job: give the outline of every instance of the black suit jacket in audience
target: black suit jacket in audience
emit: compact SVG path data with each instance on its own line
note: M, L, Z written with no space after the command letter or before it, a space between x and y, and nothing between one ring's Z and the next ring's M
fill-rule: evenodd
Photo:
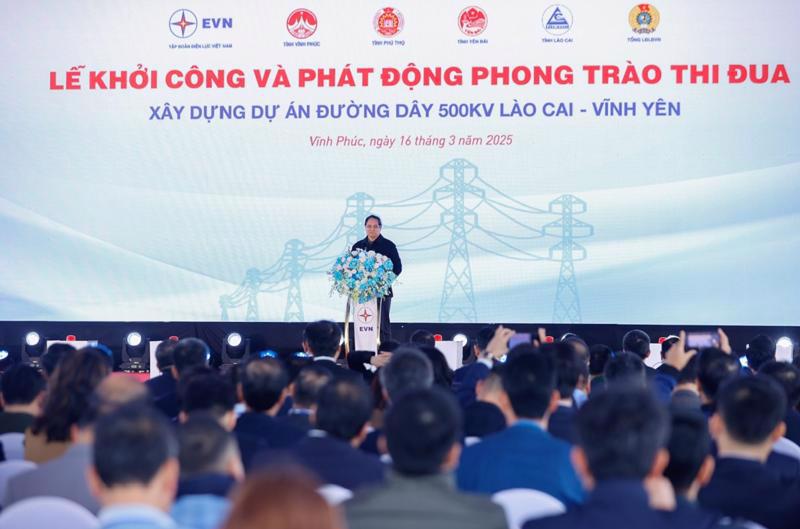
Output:
M31 425L34 419L33 415L25 413L11 412L0 412L0 434L11 433L25 433L26 429Z
M238 419L234 430L239 446L244 466L249 469L253 458L258 452L268 449L284 449L294 444L305 436L305 432L293 426L284 423L264 413L245 412Z
M290 409L286 415L278 418L279 422L293 427L303 431L303 432L307 432L311 429L310 416L310 410L304 410Z
M705 508L718 511L729 516L751 520L769 529L800 529L800 486L796 484L786 484L764 464L756 461L721 456L717 461L711 481L701 490L698 498L699 504Z
M786 429L785 437L797 444L800 445L800 413L793 409L788 409L785 419Z
M175 379L172 374L171 370L168 369L160 375L145 382L145 385L150 392L154 401L155 401L171 393L175 393L177 389L177 384Z
M501 431L507 427L506 420L501 410L495 405L491 403L482 401L475 401L466 408L464 412L464 437L477 437L482 438L487 435Z
M362 487L383 483L386 470L385 466L377 456L355 449L345 441L330 436L319 430L311 430L308 435L285 452L268 451L258 454L253 462L253 468L260 468L275 463L286 463L286 457L314 473L323 484L335 484L350 490L356 490Z
M351 379L359 376L359 374L339 365L332 357L315 357L315 365L323 367L331 372L334 380Z
M559 405L550 417L548 421L548 432L552 435L569 443L573 444L576 442L575 421L576 410L574 406Z
M679 509L671 512L654 510L649 507L647 495L641 483L633 480L610 480L599 482L583 505L574 506L565 514L528 521L523 525L523 529L707 529L713 526L713 518L706 513Z

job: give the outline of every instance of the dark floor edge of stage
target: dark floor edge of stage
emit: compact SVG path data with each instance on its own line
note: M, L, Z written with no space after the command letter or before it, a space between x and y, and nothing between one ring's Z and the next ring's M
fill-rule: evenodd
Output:
M98 321L87 322L45 321L2 321L0 325L0 349L8 351L12 361L20 358L26 334L36 330L44 340L63 340L68 335L73 335L78 340L96 340L111 348L116 359L120 359L124 340L128 333L135 331L140 333L146 340L162 340L171 336L201 338L218 354L228 333L237 332L250 341L251 352L271 349L280 353L300 351L305 322L138 322ZM716 329L715 325L580 324L550 323L509 323L508 326L520 332L529 332L535 335L538 327L546 327L548 335L558 338L568 332L576 333L590 344L603 343L615 349L621 347L622 336L629 330L636 328L646 330L654 343L661 337L677 333L680 329L691 330ZM486 323L392 323L392 339L404 342L418 329L424 329L443 336L447 340L460 333L472 338ZM775 339L785 336L791 339L797 354L800 335L800 326L723 326L737 352L743 352L746 344L755 335L763 333Z

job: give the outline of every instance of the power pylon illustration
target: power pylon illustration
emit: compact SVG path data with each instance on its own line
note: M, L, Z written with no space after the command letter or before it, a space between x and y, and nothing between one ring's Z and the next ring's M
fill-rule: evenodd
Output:
M304 317L301 287L301 280L305 269L307 258L304 251L304 246L303 242L297 239L287 241L282 258L286 264L286 272L288 276L288 284L287 301L284 313L284 321L288 321L304 322Z
M471 181L477 176L478 168L464 159L454 159L440 168L440 178L449 183L434 190L434 201L444 210L441 214L441 222L451 233L446 269L439 313L440 322L477 322L477 315L468 247L467 234L478 222L477 214L466 202L467 194L482 201L485 195L484 190L465 182L465 175Z
M287 241L280 257L267 270L249 269L235 292L219 297L223 321L230 318L229 309L245 306L247 321L259 321L258 294L287 292L283 321L304 321L301 285L307 274L322 274L328 271L335 258L363 236L363 220L374 211L384 212L394 220L383 227L391 231L401 253L434 256L448 248L438 315L441 322L476 322L478 317L470 256L470 246L481 255L517 262L529 263L557 259L561 264L552 320L560 322L581 322L581 311L575 275L574 261L585 259L587 250L573 239L592 236L593 227L573 217L586 212L586 203L571 195L564 195L550 202L548 209L537 208L505 193L481 177L477 166L464 159L454 159L439 168L438 177L429 186L412 196L396 201L379 203L368 193L356 193L347 197L344 211L328 236L316 244L308 245L297 239ZM560 238L559 243L549 247L541 245L544 236ZM542 226L543 217L559 217Z
M580 300L575 274L574 261L585 260L587 250L573 239L593 236L593 226L574 218L574 215L586 213L586 202L572 195L563 195L549 203L549 213L561 214L561 218L545 225L544 230L546 235L560 237L560 241L549 249L550 259L561 261L553 311L553 321L559 323L565 322L572 323L580 323L582 319Z

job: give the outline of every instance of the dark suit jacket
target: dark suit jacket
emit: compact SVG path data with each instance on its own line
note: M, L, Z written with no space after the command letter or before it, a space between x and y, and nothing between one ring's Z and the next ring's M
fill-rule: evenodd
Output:
M718 511L726 515L751 520L770 529L797 529L800 525L800 489L797 484L788 485L766 466L760 462L730 457L722 457L717 460L712 480L700 492L698 499L700 505L706 508Z
M156 400L176 391L177 387L176 381L172 374L171 370L166 370L161 375L146 381L145 385L151 393L153 399Z
M785 437L797 444L800 445L800 413L793 409L789 409L785 417L786 431Z
M485 379L490 373L491 368L482 362L476 361L455 371L452 388L463 410L476 400L476 388L478 381Z
M347 368L341 366L331 357L315 357L315 365L323 367L331 372L334 380L351 379L360 376L358 373Z
M708 529L715 526L717 517L699 509L688 509L680 508L671 512L654 510L649 507L647 495L641 482L633 480L610 480L599 482L584 504L570 509L566 514L527 521L521 529Z
M569 506L581 503L584 497L584 492L571 463L569 444L552 436L532 421L520 421L500 432L487 436L482 441L463 450L457 474L458 487L463 491L488 494L511 488L527 488L539 490L553 496Z
M253 468L265 467L275 463L285 463L287 458L311 471L325 484L335 484L350 490L356 490L365 486L375 485L383 482L386 468L377 456L355 449L345 441L330 436L319 430L312 430L308 435L286 451L279 452L272 450L260 453L253 461Z
M9 433L25 433L26 429L31 426L34 419L33 415L25 413L18 413L0 412L0 434Z
M548 423L548 432L555 437L572 444L576 443L575 420L576 410L574 406L566 406L560 405L550 417Z
M238 442L244 466L249 470L252 460L256 453L266 449L283 449L292 445L305 436L305 432L290 425L283 423L267 414L248 411L242 414L237 421L234 431Z
M277 419L280 423L288 425L303 431L304 432L308 432L312 426L310 422L310 413L293 413L293 409L289 411L286 415L278 417Z
M446 475L407 477L391 472L385 485L360 491L354 498L344 504L348 529L507 529L507 522L503 510L499 505L492 503L488 497L459 493L454 489L451 477Z
M488 435L499 432L506 428L506 419L501 410L492 403L480 401L475 401L464 410L464 437L478 437L482 438Z

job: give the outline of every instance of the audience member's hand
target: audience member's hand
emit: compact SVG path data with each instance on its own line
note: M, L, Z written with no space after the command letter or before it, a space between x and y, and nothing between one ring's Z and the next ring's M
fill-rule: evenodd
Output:
M376 367L376 368L380 368L386 365L390 360L392 356L392 352L381 352L372 356L370 359L370 364Z
M497 327L493 336L493 337L488 344L486 350L489 355L496 359L500 358L508 352L508 342L511 336L515 334L514 330L506 328L501 325Z
M720 328L718 328L718 332L720 337L720 344L719 346L720 350L727 354L732 354L732 349L729 338L725 332Z
M546 343L547 337L546 329L540 326L537 330L537 338L533 340L533 345L537 348Z
M673 367L679 371L683 369L691 358L697 352L694 350L685 351L685 331L681 330L679 334L679 338L670 348L666 353L664 359L664 363Z
M667 511L673 511L676 507L676 500L674 490L669 480L661 475L657 477L647 477L644 482L644 487L648 495L649 504L652 509Z

